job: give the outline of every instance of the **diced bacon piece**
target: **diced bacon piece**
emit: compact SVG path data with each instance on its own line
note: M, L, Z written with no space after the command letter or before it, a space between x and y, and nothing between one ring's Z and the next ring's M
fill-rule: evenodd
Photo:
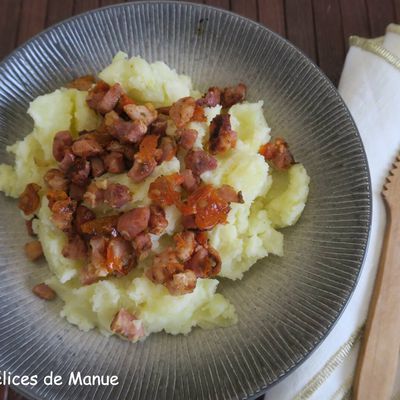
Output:
M67 173L71 168L74 165L76 157L75 156L70 149L67 149L64 154L63 158L62 159L59 163L59 168L62 172Z
M204 278L213 277L217 275L220 271L221 267L221 260L219 255L217 251L210 246L207 250L203 247L199 247L190 259L185 263L185 267L193 271L198 278Z
M76 89L82 91L88 91L92 86L95 82L95 78L91 75L86 75L77 78L66 84L66 87Z
M227 202L230 203L234 202L235 203L244 203L244 200L241 191L237 192L234 188L229 185L222 185L221 187L217 189L217 192L218 196Z
M166 282L165 286L166 286L170 293L170 294L175 296L188 294L193 292L196 286L197 278L194 272L190 270L185 270L185 271L173 275L172 279Z
M149 227L149 232L156 235L160 235L164 233L168 225L168 221L164 210L162 207L155 205L151 205L150 208L150 215L149 224L148 229Z
M134 238L132 243L137 255L142 259L147 255L149 251L152 247L152 243L150 235L147 233L142 232Z
M125 164L123 154L122 154L118 152L112 152L104 156L103 160L105 168L109 173L117 174L121 173L125 171Z
M43 250L40 241L36 240L35 240L25 244L24 249L25 253L27 257L30 261L35 261L39 259L43 256Z
M176 155L177 151L177 147L176 143L173 138L166 136L165 136L161 138L160 144L160 148L162 153L160 159L156 160L160 163L164 161L170 161Z
M118 83L116 83L110 87L105 92L106 87L104 84L99 82L93 89L89 91L87 98L87 102L89 106L97 111L102 114L112 111L117 104L120 97L123 91L121 85ZM95 89L100 85L97 92Z
M106 150L110 152L117 152L121 153L129 160L134 160L134 155L136 154L137 150L134 144L122 144L116 140L113 140L107 145Z
M198 229L198 228L195 221L195 216L193 215L185 215L187 216L182 216L182 218L181 222L184 229L189 230L194 230Z
M284 139L280 138L276 138L274 141L267 143L260 147L259 153L264 156L265 160L271 162L272 166L279 170L286 170L292 166L295 162L294 158L290 151L287 143Z
M184 271L184 265L180 263L175 252L172 248L168 248L162 252L154 257L153 263L152 267L146 270L145 273L148 278L155 283L164 284L171 279L174 274Z
M94 157L90 159L91 173L93 177L98 177L102 175L106 172L106 168L105 168L103 160L99 157Z
M203 185L197 189L187 198L186 202L180 205L180 209L183 215L188 215L195 214L195 222L198 229L205 230L212 229L216 224L225 224L230 208L229 203L220 197L219 197L215 188L210 185Z
M68 173L68 177L70 181L80 186L83 186L88 183L90 171L90 162L82 158L77 158Z
M52 220L55 226L61 230L65 232L70 231L74 213L77 205L75 200L68 198L64 200L59 200L54 202L51 207L52 215Z
M177 135L179 138L178 143L184 150L188 150L192 149L196 141L198 134L198 132L194 129L184 128L182 128L177 130Z
M245 99L246 95L247 87L243 83L239 83L238 85L230 87L224 88L221 98L221 103L224 108L228 108L235 104L242 102Z
M118 236L117 226L118 220L118 215L111 215L109 216L101 217L85 222L80 225L82 233L90 235L105 235L114 237Z
M134 144L140 142L142 138L143 138L147 131L147 125L140 120L130 121L125 121L121 119L113 121L108 127L110 134L116 138L122 143L132 143Z
M44 180L47 185L50 189L61 190L66 192L68 189L68 181L64 173L58 169L53 168L47 171L44 176Z
M175 102L171 107L169 111L169 115L170 117L178 128L184 127L187 123L191 121L195 111L196 101L191 97L184 97Z
M120 97L117 105L115 109L119 114L122 114L124 111L124 107L127 105L131 104L135 104L135 101L126 94L124 93L122 93Z
M74 200L78 201L82 201L84 197L84 195L86 191L86 187L77 185L75 183L71 183L69 186L69 197Z
M221 103L221 89L217 87L210 87L205 95L200 99L196 100L197 105L201 106L214 107L219 104Z
M36 236L35 232L33 230L33 222L34 218L30 220L26 220L25 223L28 235L31 236Z
M156 120L158 115L157 111L151 103L147 103L143 105L129 104L125 105L123 109L128 116L133 120L140 120L147 126Z
M69 198L66 192L58 190L48 190L46 196L48 200L48 207L51 209L56 202L62 200L66 200Z
M116 276L123 276L129 273L136 265L136 260L134 252L131 243L120 237L115 237L110 240L107 245L106 256L106 266L110 273Z
M163 114L159 114L156 120L150 125L149 129L150 133L156 135L160 136L165 135L168 124L168 118L167 116Z
M195 108L191 121L202 122L206 122L207 120L207 119L205 115L204 108L196 104L195 107Z
M85 241L78 235L74 235L68 238L68 242L64 246L62 250L62 255L67 258L75 260L84 260L87 258L88 252L87 246Z
M185 157L185 164L186 168L191 169L194 176L199 176L204 172L213 170L217 168L218 163L216 159L208 153L202 150L190 150Z
M159 114L166 115L168 116L171 108L171 106L164 106L166 107L161 107L157 108L157 111Z
M91 208L95 208L96 207L104 202L104 189L99 188L94 181L87 188L83 198L86 204L90 206Z
M30 215L34 213L38 209L40 205L40 199L39 192L41 188L40 186L34 183L29 183L25 189L22 193L19 198L18 205L19 209L23 211L25 215Z
M63 159L65 155L66 150L70 148L73 142L72 134L68 131L60 131L55 134L53 141L53 155L56 161L61 162Z
M104 202L108 204L111 207L116 208L120 208L130 201L131 201L132 195L128 187L124 185L116 183L112 183L108 185L104 191Z
M197 189L199 185L200 181L200 179L199 178L194 176L192 170L188 169L185 169L181 174L184 180L182 184L183 188L190 193Z
M135 341L145 336L145 333L142 321L138 320L135 315L122 308L114 317L111 323L110 327L111 331L120 335L131 341Z
M176 247L176 251L178 259L182 262L186 262L192 255L194 251L196 246L195 235L192 231L184 231L174 235L174 239Z
M76 229L78 233L83 233L81 227L81 225L87 222L92 221L96 219L96 216L94 212L85 206L83 205L79 205L76 210L74 224Z
M76 156L84 158L96 156L104 152L103 148L96 140L92 138L82 137L82 138L75 140L71 147L72 151Z
M119 216L117 226L118 231L125 239L129 240L133 240L136 236L142 232L147 229L149 223L150 215L150 211L149 207L139 207L131 210Z
M148 194L149 198L156 204L163 207L166 206L180 203L180 192L176 190L183 182L183 178L180 174L176 173L171 175L158 177L155 181L150 184Z
M149 176L151 175L151 174L154 170L157 164L155 160L153 159L146 162L142 162L137 160L135 160L133 167L129 170L128 175L132 180L133 182L137 183L141 182Z
M237 133L231 129L230 116L229 114L219 114L211 121L210 128L210 134L209 149L212 155L213 154L223 153L232 148L236 148L237 138Z
M40 283L42 284L35 285L32 290L35 295L40 298L44 300L50 301L55 299L56 297L56 293L49 286L44 283Z

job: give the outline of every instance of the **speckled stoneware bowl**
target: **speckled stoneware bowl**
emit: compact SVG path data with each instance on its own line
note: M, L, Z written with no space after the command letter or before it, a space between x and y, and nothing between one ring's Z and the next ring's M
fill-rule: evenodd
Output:
M249 86L249 100L264 100L266 117L273 133L287 138L297 159L304 163L311 178L309 201L300 222L293 228L285 230L285 257L270 257L259 262L238 282L222 281L220 287L222 293L235 304L240 322L231 328L208 330L195 329L189 336L153 335L143 343L133 344L114 338L107 339L95 331L83 333L59 316L60 304L41 302L31 294L31 285L44 279L48 273L46 266L33 267L28 264L21 248L28 238L15 201L0 195L0 371L6 370L14 374L39 374L39 385L17 389L33 399L120 399L239 399L256 397L299 365L327 335L344 308L356 284L365 253L371 217L371 201L368 169L362 143L349 113L332 84L308 59L289 43L260 25L231 13L201 5L172 2L144 2L104 8L75 17L42 33L18 49L0 65L0 161L11 161L4 148L30 131L32 122L26 113L28 103L38 95L49 92L77 76L97 72L107 65L118 50L153 61L162 60L180 72L192 76L196 88L205 89L210 85L228 85L242 80ZM96 387L68 386L67 379L71 371L81 371L85 374L118 375L120 384L115 387ZM46 386L41 383L42 377L51 371L64 377L62 386Z

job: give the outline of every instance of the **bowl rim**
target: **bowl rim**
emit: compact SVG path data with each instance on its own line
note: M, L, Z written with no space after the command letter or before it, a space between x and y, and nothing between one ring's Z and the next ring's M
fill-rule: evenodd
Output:
M10 60L17 56L20 51L27 47L33 42L60 26L92 14L101 13L109 9L145 6L148 5L173 5L183 7L192 7L215 10L223 14L227 14L244 21L247 23L267 31L272 35L282 41L301 57L307 61L323 78L324 83L328 85L334 97L335 102L339 102L347 114L352 128L359 140L360 147L362 158L362 162L365 166L365 174L368 194L367 198L368 214L368 221L365 228L367 236L363 248L363 253L359 260L359 269L348 297L342 305L334 321L327 327L326 332L313 343L313 347L290 367L272 382L266 385L256 388L252 395L242 399L245 400L253 400L261 396L274 386L281 382L311 357L325 340L334 328L343 314L351 300L360 278L362 272L364 268L370 242L373 207L373 202L371 184L371 177L369 165L363 141L356 124L345 102L332 82L315 62L309 58L306 54L287 39L259 22L238 14L233 11L210 5L188 1L168 0L140 0L108 5L89 10L79 14L73 15L46 28L33 36L21 44L0 61L0 73L3 71ZM28 399L37 400L42 399L33 394L29 389L22 386L17 386L11 385L10 387L16 392L24 396Z

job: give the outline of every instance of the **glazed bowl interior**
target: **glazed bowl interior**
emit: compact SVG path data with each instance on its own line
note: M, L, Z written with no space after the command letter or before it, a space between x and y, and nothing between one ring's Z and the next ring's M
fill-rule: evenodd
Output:
M29 102L39 95L49 92L80 75L95 74L108 64L120 49L130 55L140 55L150 61L162 60L179 72L191 75L195 87L203 90L212 85L222 86L242 81L249 87L249 101L263 100L266 119L272 128L272 135L286 137L297 159L304 164L311 178L309 201L298 224L285 230L284 258L271 256L258 262L241 281L221 280L220 290L237 308L239 323L229 328L208 330L194 329L190 335L169 336L163 333L155 334L142 343L132 344L113 337L106 338L96 331L82 332L59 316L61 303L44 304L31 295L31 286L49 276L45 263L34 269L28 266L21 248L28 238L15 201L0 195L0 369L16 374L37 374L40 378L52 371L64 377L62 386L45 386L40 382L35 386L17 389L34 399L206 399L248 398L259 394L283 377L306 358L327 334L340 315L356 284L365 252L370 225L371 207L368 167L360 138L348 111L332 84L307 58L286 41L258 24L228 12L200 5L174 2L145 2L108 7L75 17L44 32L18 49L0 65L0 162L11 162L5 147L30 132L32 122L26 113ZM68 376L73 371L91 375L119 375L119 386L68 386Z

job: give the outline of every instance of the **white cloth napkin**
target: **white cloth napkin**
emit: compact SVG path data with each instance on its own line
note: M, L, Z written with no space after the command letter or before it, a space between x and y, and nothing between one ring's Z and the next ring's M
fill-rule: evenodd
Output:
M371 230L366 260L356 289L345 311L328 337L311 356L308 360L284 380L272 388L265 396L265 400L331 400L349 399L357 356L361 329L365 322L380 253L386 219L384 205L380 194L387 174L400 148L400 26L391 24L382 38L368 40L356 37L350 39L351 46L346 59L339 86L339 90L353 117L361 135L367 155L370 169L373 197L373 209ZM399 372L393 399L400 399L400 374Z

